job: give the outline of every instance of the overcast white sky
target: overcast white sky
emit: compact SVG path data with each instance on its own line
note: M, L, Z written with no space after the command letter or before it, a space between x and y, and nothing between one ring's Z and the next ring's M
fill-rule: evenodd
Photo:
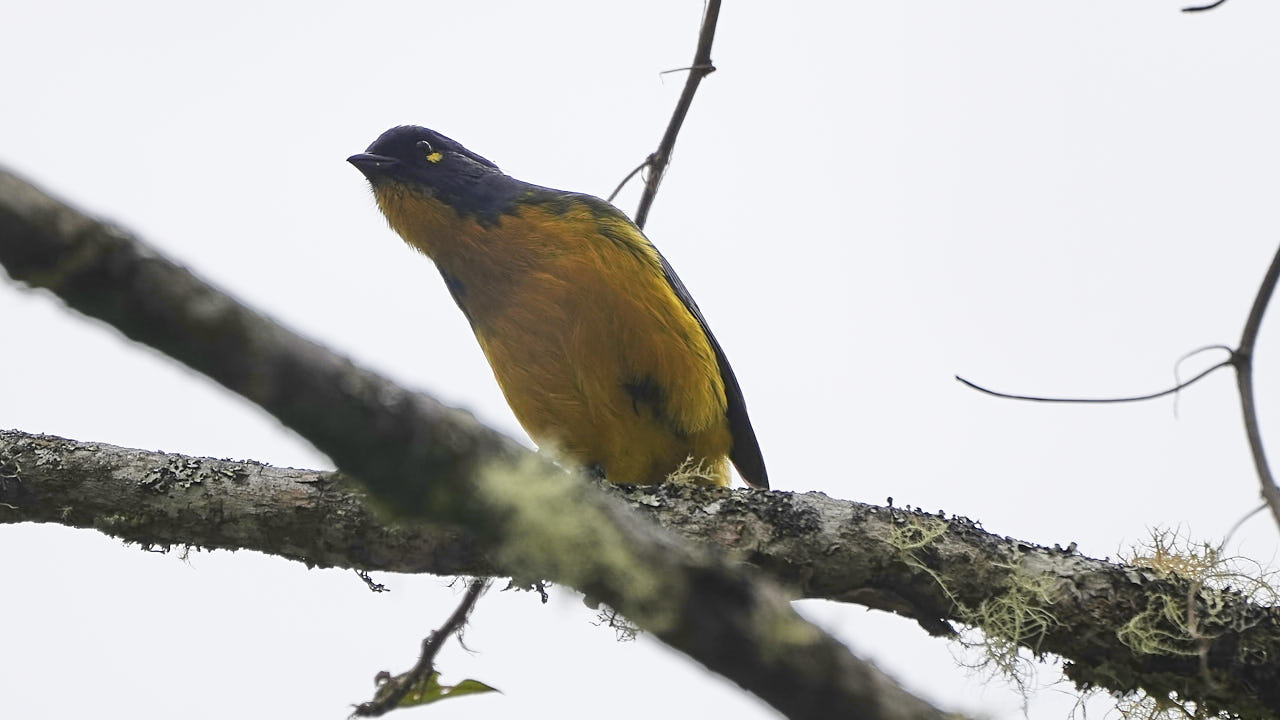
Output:
M718 67L697 96L647 230L697 298L740 377L775 488L941 509L979 519L989 531L1112 557L1159 525L1215 540L1258 500L1230 376L1223 373L1172 401L1117 407L1053 407L991 400L954 383L956 373L1018 392L1101 395L1148 391L1169 383L1174 359L1198 345L1233 341L1280 235L1280 106L1276 100L1280 4L1240 0L1198 17L1178 13L1179 1L878 1L802 5L726 3L712 56ZM0 162L75 203L136 230L167 254L267 313L411 387L428 391L523 439L466 324L434 270L386 229L359 174L343 161L393 124L430 125L530 182L604 195L657 144L684 77L657 73L689 64L701 2L220 3L46 2L10 6L0 27ZM403 669L458 598L442 578L379 575L394 591L374 596L350 572L320 571L249 553L149 555L89 531L0 525L4 639L0 647L0 715L29 718L341 718L370 692L375 671ZM329 462L253 406L103 326L67 313L53 297L0 282L0 426L167 451L321 468ZM547 607L528 594L492 593L480 603L465 653L454 644L441 658L446 681L477 676L506 693L438 705L432 717L776 717L770 709L650 639L620 645L571 591L556 589ZM799 608L934 703L996 719L1020 717L1020 696L957 667L953 649L907 622L857 607L805 601ZM1267 324L1257 360L1264 429L1280 454L1275 334ZM1238 533L1237 550L1267 563L1277 552L1277 531L1259 516ZM1030 718L1062 718L1076 701L1059 687L1032 697ZM634 211L634 187L618 204Z

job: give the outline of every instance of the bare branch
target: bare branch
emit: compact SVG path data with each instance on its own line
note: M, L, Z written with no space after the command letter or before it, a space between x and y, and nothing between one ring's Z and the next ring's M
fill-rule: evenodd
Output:
M650 154L642 163L637 166L623 178L613 191L607 198L608 202L612 203L628 182L647 167L653 162L654 155Z
M1205 5L1197 6L1191 6L1182 8L1182 12L1186 13L1207 11L1218 7L1223 4L1226 0L1215 0L1215 1Z
M1266 309L1274 292L1280 273L1280 250L1277 250L1260 286L1246 321L1239 345L1232 357L1237 371L1237 382L1246 434L1261 486L1261 495L1270 508L1276 523L1280 527L1280 492L1268 463L1260 431L1253 387L1253 355L1257 338Z
M965 385L980 392L1000 398L1047 403L1088 404L1108 404L1138 402L1159 398L1176 393L1223 367L1228 367L1234 364L1233 360L1228 359L1206 369L1190 379L1167 389L1145 395L1104 398L1080 398L1035 396L1011 394L989 389L957 375L955 379Z
M1277 250L1259 288L1247 318L1238 347L1233 349L1220 345L1206 346L1186 355L1182 359L1207 349L1225 349L1231 353L1229 359L1210 367L1188 380L1168 389L1145 395L1111 398L1070 398L1017 395L995 391L978 385L960 376L955 376L956 380L978 391L1001 398L1050 403L1080 403L1097 404L1139 402L1154 399L1178 392L1224 366L1233 366L1236 370L1236 377L1246 435L1261 487L1261 494L1277 525L1280 526L1280 489L1269 466L1260 431L1253 385L1253 355L1262 321L1280 276L1280 250Z
M708 0L693 61L688 70L688 76L677 105L661 140L658 149L624 180L623 185L641 169L646 167L650 170L635 217L636 225L643 229L657 192L669 163L679 132L688 113L694 96L702 79L715 70L710 55L720 8L720 0ZM620 184L614 195L622 188Z

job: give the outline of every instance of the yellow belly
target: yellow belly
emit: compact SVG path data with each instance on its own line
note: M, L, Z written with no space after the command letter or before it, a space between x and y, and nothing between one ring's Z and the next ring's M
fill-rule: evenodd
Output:
M476 335L515 414L535 442L587 466L600 465L609 481L621 483L657 483L690 459L706 471L711 482L728 485L727 455L731 446L722 384L714 355L699 326L659 278L640 281L615 267L606 275L589 260L572 258L531 274L512 289L503 308L475 321ZM625 277L625 288L615 287Z

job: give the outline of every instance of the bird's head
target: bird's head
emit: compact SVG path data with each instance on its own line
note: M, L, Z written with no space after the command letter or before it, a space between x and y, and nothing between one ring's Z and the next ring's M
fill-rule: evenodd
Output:
M398 182L432 189L459 176L481 175L492 172L500 172L494 163L470 151L452 139L427 128L416 126L398 126L383 133L362 153L351 156L347 159L362 172L375 187L381 184Z
M412 212L429 211L426 205L440 204L436 211L450 210L461 218L472 218L483 224L495 222L509 207L518 192L520 183L502 173L497 165L438 132L420 126L398 126L383 133L363 152L347 158L369 181L380 207L397 231L402 230L399 216Z

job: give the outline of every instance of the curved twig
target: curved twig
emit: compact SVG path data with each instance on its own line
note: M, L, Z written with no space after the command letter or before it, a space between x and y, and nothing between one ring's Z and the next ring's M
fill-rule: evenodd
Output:
M1235 350L1229 346L1222 344L1210 344L1190 351L1181 356L1175 363L1174 368L1174 378L1175 384L1181 383L1181 367L1182 363L1199 354L1212 350L1222 350L1231 355ZM1178 418L1180 395L1176 395L1174 399L1173 413L1175 418Z
M685 85L674 112L656 151L650 155L640 167L649 167L651 171L648 178L634 219L637 226L643 228L670 159L677 137L702 78L716 70L709 57L720 8L720 0L709 0L705 13L693 62L689 68ZM639 171L638 167L624 182Z
M1191 350L1179 357L1175 364L1174 370L1176 383L1181 381L1179 380L1181 364L1186 361L1199 354L1213 350L1221 350L1229 354L1233 354L1236 349L1224 344L1210 344Z
M1280 526L1280 491L1269 467L1260 432L1253 387L1253 353L1263 317L1280 277L1280 249L1278 249L1264 277L1247 318L1238 348L1233 352L1232 361L1237 371L1237 382L1246 434L1261 486L1261 494L1271 511L1276 523Z
M606 198L608 202L612 203L628 182L653 162L654 154L650 154L645 160L625 176L608 197Z
M1280 276L1280 250L1277 250L1259 288L1247 318L1238 347L1233 349L1223 345L1211 345L1196 349L1179 359L1179 363L1197 353L1212 349L1225 349L1231 353L1230 358L1203 371L1189 380L1162 391L1144 395L1114 398L1058 398L1009 394L985 388L959 376L957 380L978 391L1001 398L1039 402L1097 404L1135 402L1149 400L1175 393L1224 366L1232 366L1236 369L1237 384L1247 439L1261 486L1261 494L1276 522L1280 527L1280 489L1269 466L1260 431L1253 385L1253 354L1263 318Z
M1189 386L1217 370L1235 364L1231 358L1209 367L1192 378L1165 390L1143 395L1108 398L1078 398L1034 396L1011 394L993 390L979 385L960 376L955 376L956 380L980 392L1000 398L1038 402L1053 403L1094 404L1112 404L1145 401L1173 394Z
M1182 12L1186 13L1207 11L1218 7L1223 4L1226 0L1216 0L1206 5L1198 6L1191 6L1182 8Z

